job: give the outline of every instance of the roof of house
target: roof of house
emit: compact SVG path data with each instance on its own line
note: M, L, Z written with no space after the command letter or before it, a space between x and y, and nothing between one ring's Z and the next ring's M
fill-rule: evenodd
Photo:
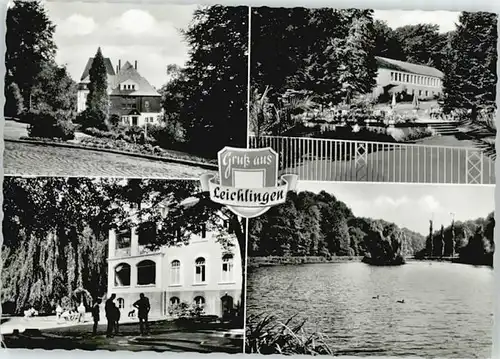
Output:
M429 66L414 64L407 62L386 58L377 56L376 58L378 67L417 74L422 75L436 77L441 78L445 75L441 71L435 68Z
M127 61L114 77L112 79L112 90L110 95L131 96L161 96L158 92L145 78L140 75L134 67ZM128 80L130 80L137 84L137 88L134 90L121 90L119 85Z
M83 82L89 77L89 72L91 68L94 58L89 58L80 80ZM108 58L104 58L104 62L108 76L113 76L115 75L115 71L112 64L110 59Z

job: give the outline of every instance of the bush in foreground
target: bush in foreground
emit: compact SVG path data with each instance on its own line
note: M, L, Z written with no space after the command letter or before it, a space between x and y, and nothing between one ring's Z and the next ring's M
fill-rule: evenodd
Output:
M56 112L54 113L46 111L30 111L23 116L24 120L29 122L28 133L29 137L46 138L57 138L63 140L71 140L75 138L75 126L71 121L66 118L66 114L63 112Z
M106 119L106 114L100 110L96 110L88 108L82 112L78 114L75 121L82 126L82 129L91 128L95 128L100 130L107 131L108 127Z
M297 354L314 355L333 355L333 351L328 346L320 333L307 333L303 328L305 321L294 323L295 315L283 323L273 315L262 315L252 316L247 317L245 352L251 354L272 354L293 355Z

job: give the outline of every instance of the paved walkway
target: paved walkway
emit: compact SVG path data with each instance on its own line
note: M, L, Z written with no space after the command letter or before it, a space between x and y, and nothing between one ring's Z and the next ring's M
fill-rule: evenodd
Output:
M150 335L144 336L139 336L139 325L136 320L124 322L120 322L119 334L111 338L105 336L106 320L101 320L97 336L92 336L92 324L89 316L86 323L57 324L56 317L50 317L26 318L15 317L5 322L1 326L7 348L75 349L94 350L98 349L135 351L150 350L183 352L190 351L207 353L212 352L241 353L243 349L242 329L236 330L223 330L219 329L203 330L186 330L179 327L173 321L165 320L150 320ZM20 333L12 334L8 329L20 329ZM38 328L42 331L33 330ZM28 331L24 329L33 329Z
M157 161L124 155L114 154L93 150L54 147L49 145L8 142L4 142L4 175L56 176L79 176L98 177L102 176L123 177L178 178L192 178L197 180L199 176L210 171L202 168L170 162ZM4 138L16 140L27 136L27 124L8 120L4 124ZM84 134L77 133L77 138L88 136Z
M121 177L143 177L171 179L176 178L190 178L198 180L199 176L210 171L197 167L167 162L149 160L136 157L108 153L95 150L89 150L55 147L48 145L5 142L4 159L4 175L56 176L79 176L98 177L102 176Z

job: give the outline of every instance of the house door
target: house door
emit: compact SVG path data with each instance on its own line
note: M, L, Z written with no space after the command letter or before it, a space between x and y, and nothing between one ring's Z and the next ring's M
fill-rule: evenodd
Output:
M137 126L138 124L138 117L136 116L132 116L132 124L133 126Z
M233 298L230 296L226 295L221 298L221 303L222 309L221 307L222 317L225 318L229 317L232 315L233 309Z

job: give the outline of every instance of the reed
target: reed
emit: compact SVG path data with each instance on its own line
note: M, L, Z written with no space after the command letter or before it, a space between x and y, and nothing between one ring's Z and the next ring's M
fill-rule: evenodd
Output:
M284 322L274 316L263 313L259 315L251 315L247 317L245 352L251 354L270 354L293 355L297 354L314 355L333 355L331 348L327 345L323 334L316 332L307 332L304 327L305 321L297 321L294 315L285 322Z

